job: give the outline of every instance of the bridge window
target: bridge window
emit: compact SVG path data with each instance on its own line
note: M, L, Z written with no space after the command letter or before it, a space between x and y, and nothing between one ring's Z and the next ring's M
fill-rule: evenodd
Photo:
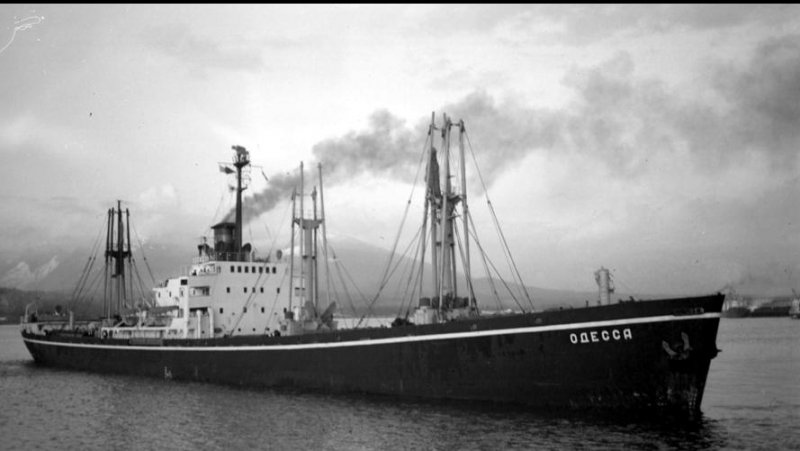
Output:
M234 271L234 265L231 265L230 268L230 272L233 273Z
M247 293L247 287L243 287L244 294L245 293Z
M248 273L249 271L249 267L245 266L244 269L245 271L243 272Z
M247 313L247 307L243 307L243 313Z
M264 286L260 287L260 292L263 293L264 291L264 287L262 287Z
M232 292L230 290L230 287L226 287L226 292L228 293Z
M219 308L219 313L222 314L223 312L223 308Z
M280 287L277 287L276 291L279 295L280 291Z
M272 272L274 275L277 271L277 268L276 267L272 267Z
M265 308L263 307L261 307L261 313L265 313Z
M263 267L259 267L259 274L263 273L263 269L264 269Z
M237 266L237 272L240 273L242 272L242 268L241 266Z

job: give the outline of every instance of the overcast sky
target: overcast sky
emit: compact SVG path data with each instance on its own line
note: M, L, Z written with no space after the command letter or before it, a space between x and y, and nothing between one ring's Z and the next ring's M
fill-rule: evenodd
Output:
M249 195L269 190L264 175L279 187L303 160L309 168L322 161L327 174L325 196L331 233L389 248L403 211L431 112L464 120L493 203L526 283L547 288L594 289L593 271L603 265L612 269L620 287L633 292L712 292L729 283L787 295L800 284L800 8L792 5L760 6L430 5L373 6L171 5L0 5L0 253L5 261L19 260L27 252L91 245L101 228L105 210L120 198L128 203L139 235L146 240L185 240L188 248L231 208L226 182L216 163L230 160L232 144L246 145L255 164ZM287 208L282 194L274 208L250 225L251 234L277 234ZM481 192L474 192L473 204L481 204Z

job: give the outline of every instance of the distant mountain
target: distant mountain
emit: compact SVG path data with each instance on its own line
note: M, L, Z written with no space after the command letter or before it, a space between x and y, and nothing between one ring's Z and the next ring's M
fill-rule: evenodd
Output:
M329 238L330 252L328 256L330 279L326 275L324 261L321 254L319 282L324 300L327 280L331 281L332 298L338 300L339 312L365 312L368 306L384 314L394 314L407 309L409 301L416 305L418 293L408 293L412 282L408 278L413 259L395 255L390 271L386 269L390 254L388 250L364 242L354 237L337 235ZM86 279L86 287L103 279L96 276L105 267L102 252L92 258L87 250L62 251L52 256L26 256L27 260L7 263L0 279L0 286L30 290L50 291L71 294L75 289L85 269L91 268L93 276ZM597 292L545 289L526 285L527 296L521 285L511 282L491 281L484 277L475 277L473 286L480 308L485 310L570 308L596 303ZM136 285L141 285L148 293L153 284L181 274L198 252L191 243L160 243L152 242L134 250ZM431 279L430 265L426 265L423 277L428 285ZM627 299L630 295L620 292L613 294L613 299ZM459 296L466 296L466 290L461 281ZM382 287L382 281L386 273L391 276ZM284 258L288 258L288 249L283 249ZM430 297L430 292L422 295Z
M55 270L59 265L58 256L53 256L50 260L32 270L29 264L25 261L21 261L11 269L6 271L0 280L0 286L21 289L29 288L35 286Z

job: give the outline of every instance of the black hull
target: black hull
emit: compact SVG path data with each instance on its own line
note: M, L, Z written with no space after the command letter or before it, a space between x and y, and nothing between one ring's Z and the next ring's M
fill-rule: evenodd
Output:
M241 337L207 340L169 340L140 346L121 340L22 333L26 345L37 363L64 368L256 387L292 387L337 392L360 392L415 397L507 402L542 407L591 408L622 410L676 409L699 412L711 358L717 355L716 338L723 295L705 297L624 303L607 306L483 318L436 325L338 331L289 337Z

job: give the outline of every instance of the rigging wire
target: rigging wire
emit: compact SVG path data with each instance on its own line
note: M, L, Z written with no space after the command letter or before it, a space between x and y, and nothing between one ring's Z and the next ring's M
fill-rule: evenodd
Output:
M609 269L609 276L615 284L621 284L630 294L630 296L636 299L640 299L640 293L629 286L620 280L616 275L616 274L612 274ZM617 273L621 271L618 269L614 269L614 272Z
M285 224L288 221L285 221L287 215L290 207L291 207L291 203L287 203L280 221L278 229L276 234L272 235L265 221L264 225L268 235L272 237L272 241L270 247L268 251L268 255L271 255L275 248L279 235L281 234Z
M346 282L342 273L340 261L337 258L335 251L331 247L331 252L333 256L334 266L343 290L348 301L349 306L351 310L353 317L357 317L357 311L355 306L353 302L353 298L347 288ZM366 306L366 299L363 294L359 290L362 300L362 301ZM334 291L337 289L334 285Z
M94 278L89 285L87 292L87 294L93 292L99 292L100 288L100 281L102 277L105 273L105 271L97 271ZM78 301L75 305L76 309L80 307L85 307L91 304L95 297L87 297L89 298L78 299Z
M508 286L504 279L500 277L499 272L483 248L475 232L475 228L471 228L470 233L474 240L482 257L482 261L493 292L495 294L498 305L502 310L502 305L500 301L500 297L495 284L490 268L494 269L495 273L500 281L506 288L514 301L523 312L526 310L522 306L512 290Z
M412 189L408 199L400 225L393 244L391 252L388 258L382 279L377 292L370 303L370 312L372 307L379 298L383 290L388 282L387 278L394 259L396 254L396 250L401 236L402 231L410 209L418 180L420 175L425 154L424 150L432 138L430 132L425 142L420 157L416 174L412 185ZM362 317L358 322L359 326L364 318Z
M457 226L453 228L456 239L458 243L457 247L459 251L459 255L462 263L462 268L466 268L466 259L464 251L464 246L461 240L460 233ZM474 293L474 288L473 283L471 277L465 277L467 285L468 291L468 298L471 306L472 300L469 295L470 293ZM465 217L464 220L468 220Z
M131 223L131 227L134 231L134 235L136 238L139 245L140 253L142 254L142 258L144 262L150 276L153 286L155 286L156 282L152 271L149 264L146 256L144 252L144 247L142 242L134 225Z
M422 278L424 270L424 263L420 257L421 253L425 251L423 248L425 244L424 236L426 228L422 223L417 233L418 237L416 238L417 246L415 257L411 259L410 266L409 277L406 286L406 291L402 297L408 300L408 306L405 313L404 318L408 317L413 306L414 296L418 288L421 290ZM398 313L399 317L405 303L405 299L401 304Z
M276 290L270 311L267 318L272 318L275 309L278 303L278 300L280 293L278 290ZM282 273L282 276L277 286L279 288L283 285L286 279L288 272L284 270ZM269 326L268 328L269 321L268 320L264 326L264 333L268 332Z
M131 265L135 273L138 283L138 287L140 291L140 296L142 301L146 306L148 305L147 301L147 297L145 293L144 283L141 276L139 272L138 265L136 265L136 260L132 258L131 261ZM133 290L131 293L132 297L134 296Z
M420 227L412 239L392 272L394 273L401 263L406 263L403 267L399 278L403 279L407 272L408 275L407 282L403 287L403 294L398 297L402 300L398 312L398 317L402 311L408 297L410 305L413 294L409 294L409 290L413 288L411 279L415 276L415 268L416 258L406 258L410 253L411 248L416 245L417 251L418 252L420 237L422 228Z
M475 164L476 170L484 192L491 214L502 243L504 251L512 268L512 276L516 276L516 280L519 284L527 299L533 309L533 301L519 273L518 268L511 254L504 234L498 220L493 206L489 198L487 188L477 163L477 160L469 136L465 130L464 132L470 151L470 153Z
M99 244L102 236L102 232L105 224L101 220L101 224L96 238L92 246L88 260L74 289L71 297L70 306L76 301L92 270L99 248Z
M369 311L371 312L371 304L368 303L366 297L355 282L346 267L338 260L337 260L335 251L329 242L330 249L334 255L334 260L336 263L335 267L342 283L342 287L345 291L346 295L350 299L351 307L355 317L356 315L356 311L354 306L352 303L352 298L349 293L344 276L347 276L347 278L353 286L359 295L362 301Z

